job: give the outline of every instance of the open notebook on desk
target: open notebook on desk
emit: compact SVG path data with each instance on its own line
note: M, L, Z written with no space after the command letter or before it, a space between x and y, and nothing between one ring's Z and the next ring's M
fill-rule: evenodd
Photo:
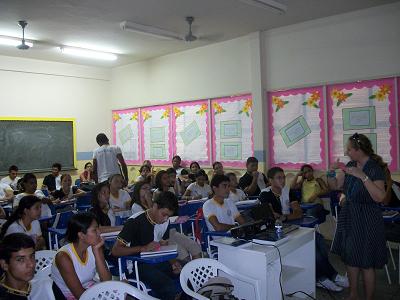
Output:
M165 255L169 254L173 254L177 253L177 245L168 245L164 246L160 246L160 248L155 251L153 251L141 252L140 255L142 257L149 257Z

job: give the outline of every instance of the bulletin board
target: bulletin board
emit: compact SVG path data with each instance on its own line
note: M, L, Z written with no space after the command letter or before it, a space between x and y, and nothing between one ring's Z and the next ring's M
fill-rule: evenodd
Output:
M245 167L247 158L254 155L253 117L252 97L250 93L244 95L220 98L211 100L211 108L212 130L211 130L213 145L213 161L221 161L224 166L241 168Z
M325 124L323 86L307 88L273 92L269 92L267 97L269 105L269 127L269 137L270 161L272 166L279 166L285 169L298 169L304 164L310 164L317 168L326 168L325 141Z
M380 155L392 171L397 170L398 166L398 127L396 111L397 109L395 101L395 78L388 78L384 79L364 81L351 83L331 85L327 86L329 124L329 157L331 162L338 158L344 162L348 162L349 158L345 154L346 142L350 136L357 132L364 134L369 138L376 153Z
M140 109L140 124L142 141L141 139L141 149L142 157L141 161L146 160L150 160L155 164L167 165L171 162L173 150L172 133L172 127L171 112L172 106L168 104L168 105L145 107Z
M139 117L140 111L139 109L127 109L123 110L112 110L112 115L113 144L117 145L121 148L123 156L127 164L137 164L141 163L140 135L139 132L140 125L140 121Z
M211 161L211 157L209 129L209 100L203 100L201 101L195 101L172 104L172 123L173 127L172 132L172 142L174 146L173 153L179 155L186 166L192 161L196 161L203 165L210 165Z

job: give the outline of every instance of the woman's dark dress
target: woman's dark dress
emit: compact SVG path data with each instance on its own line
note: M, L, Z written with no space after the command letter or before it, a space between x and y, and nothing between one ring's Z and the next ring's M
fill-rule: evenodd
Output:
M344 187L343 188L346 199L345 203L339 214L337 228L332 247L332 252L341 256L342 260L346 265L365 269L372 268L382 268L387 262L387 256L386 243L384 231L384 222L381 209L378 205L371 197L362 180L350 175L345 175ZM372 181L381 180L385 179L384 172L374 159L369 159L364 166L363 171ZM348 162L347 167L356 167L356 162Z

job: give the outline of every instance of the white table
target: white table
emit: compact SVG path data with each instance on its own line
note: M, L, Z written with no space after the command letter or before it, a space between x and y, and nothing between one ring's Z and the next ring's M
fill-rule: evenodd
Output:
M220 243L216 239L210 243L218 248L218 260L229 268L239 273L250 277L259 280L260 292L259 299L277 300L282 299L279 278L281 268L278 251L277 249L271 246L251 243L236 247ZM282 260L282 284L284 295L297 291L302 291L316 297L315 289L316 285L315 276L315 230L312 228L300 228L288 234L289 240L278 246ZM234 282L235 286L235 295L242 299L255 299L254 291L241 282ZM305 294L297 293L295 297L306 298Z

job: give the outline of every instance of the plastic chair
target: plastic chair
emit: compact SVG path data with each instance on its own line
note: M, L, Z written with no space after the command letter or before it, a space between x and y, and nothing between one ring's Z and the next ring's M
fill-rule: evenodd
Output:
M132 296L136 299L143 300L150 300L157 299L126 283L117 281L106 281L97 284L88 289L81 295L80 300L95 300L102 299L100 300L115 299L125 299L126 295Z
M226 274L240 281L251 284L254 288L255 292L255 299L260 300L259 282L255 279L239 274L230 269L221 263L219 261L207 258L201 258L192 261L186 264L183 268L180 275L180 283L183 290L186 294L195 299L202 300L206 300L209 299L195 292L199 290L209 279L214 277L219 276L221 271ZM189 288L188 281L194 289Z
M43 250L35 252L35 257L36 263L35 270L35 274L39 273L42 270L47 267L52 265L53 260L57 252L56 251L48 250Z
M78 197L76 201L75 206L78 211L87 211L92 207L91 202L92 198L92 194L91 192L87 192L85 195Z
M54 250L58 250L59 248L59 239L63 238L65 235L68 222L75 212L73 211L66 211L68 212L57 213L52 227L48 229L48 237L49 247L51 251L53 249L52 236L56 237L55 238L54 245Z

